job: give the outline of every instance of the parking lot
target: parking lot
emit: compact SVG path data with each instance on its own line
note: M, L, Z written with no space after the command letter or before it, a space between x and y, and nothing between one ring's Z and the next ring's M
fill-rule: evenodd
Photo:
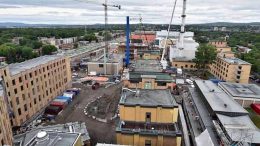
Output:
M115 96L114 92L115 93L120 93L122 84L113 85L108 88L101 87L97 90L93 90L89 87L80 83L74 83L72 87L81 88L81 93L75 97L71 104L70 104L56 117L54 122L51 124L55 124L64 123L78 121L85 122L89 133L91 138L91 142L93 146L96 142L103 143L115 143L115 121L110 121L106 123L99 122L91 118L90 118L84 114L84 109L87 104L92 101L105 94L105 96ZM117 108L117 104L112 106L116 106ZM119 94L116 96L120 96ZM120 98L116 98L117 100ZM102 103L105 104L107 103ZM103 105L106 106L108 105Z

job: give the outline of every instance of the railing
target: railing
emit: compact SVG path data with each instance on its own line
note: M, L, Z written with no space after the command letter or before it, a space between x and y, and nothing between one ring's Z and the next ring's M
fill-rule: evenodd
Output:
M159 134L173 136L177 135L177 134L181 132L175 131L161 130L157 130L153 129L155 130L145 129L135 129L125 128L117 127L116 130L119 131L132 133L136 133L151 134L157 135Z

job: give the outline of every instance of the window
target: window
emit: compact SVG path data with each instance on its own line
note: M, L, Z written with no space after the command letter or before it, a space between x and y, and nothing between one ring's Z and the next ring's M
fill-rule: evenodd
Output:
M12 84L15 85L15 80L12 80Z
M32 78L32 73L29 73L30 78Z
M32 86L34 84L32 80L31 83Z
M35 95L35 90L36 89L32 88L32 94Z
M20 76L19 78L19 82L21 83L22 82L22 78Z
M34 100L34 104L38 103L37 102L35 97Z
M103 64L99 64L99 68L103 68L105 66Z
M18 114L21 115L21 110L22 109L18 108Z
M7 76L6 70L4 70L4 75Z
M16 102L18 106L19 104L19 97L16 97Z
M24 101L25 99L25 94L22 94L22 97Z
M157 82L157 85L160 86L166 86L167 83L165 82Z
M185 68L188 68L188 65L185 65Z
M25 103L24 107L24 111L27 111L27 105Z
M146 121L147 122L151 122L151 113L150 112L146 112L146 119L145 117Z
M15 87L14 92L16 95L17 93L17 89Z
M151 146L151 140L145 140L145 146Z
M23 86L20 86L22 92L24 90Z

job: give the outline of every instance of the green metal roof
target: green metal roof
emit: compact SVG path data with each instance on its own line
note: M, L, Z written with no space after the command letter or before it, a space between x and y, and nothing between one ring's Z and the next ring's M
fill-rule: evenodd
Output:
M130 80L133 79L141 79L141 76L144 75L152 75L156 76L156 80L159 81L173 81L173 79L170 75L166 73L150 72L131 72L129 73L130 79Z

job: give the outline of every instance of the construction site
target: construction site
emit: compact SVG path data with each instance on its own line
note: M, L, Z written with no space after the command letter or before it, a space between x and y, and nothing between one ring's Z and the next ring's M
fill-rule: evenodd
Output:
M87 87L80 83L77 83L72 85L74 86L72 87L81 88L81 92L69 106L59 114L51 124L62 124L70 122L77 122L75 121L85 122L89 133L91 138L91 144L95 145L97 142L106 143L115 143L115 120L110 120L115 114L117 110L119 99L119 94L121 91L121 84L114 85L107 88L101 87L96 90L92 90L91 87ZM88 105L89 116L84 113L84 111L87 105ZM105 121L99 121L95 118L92 117L94 116L101 119L108 119Z

